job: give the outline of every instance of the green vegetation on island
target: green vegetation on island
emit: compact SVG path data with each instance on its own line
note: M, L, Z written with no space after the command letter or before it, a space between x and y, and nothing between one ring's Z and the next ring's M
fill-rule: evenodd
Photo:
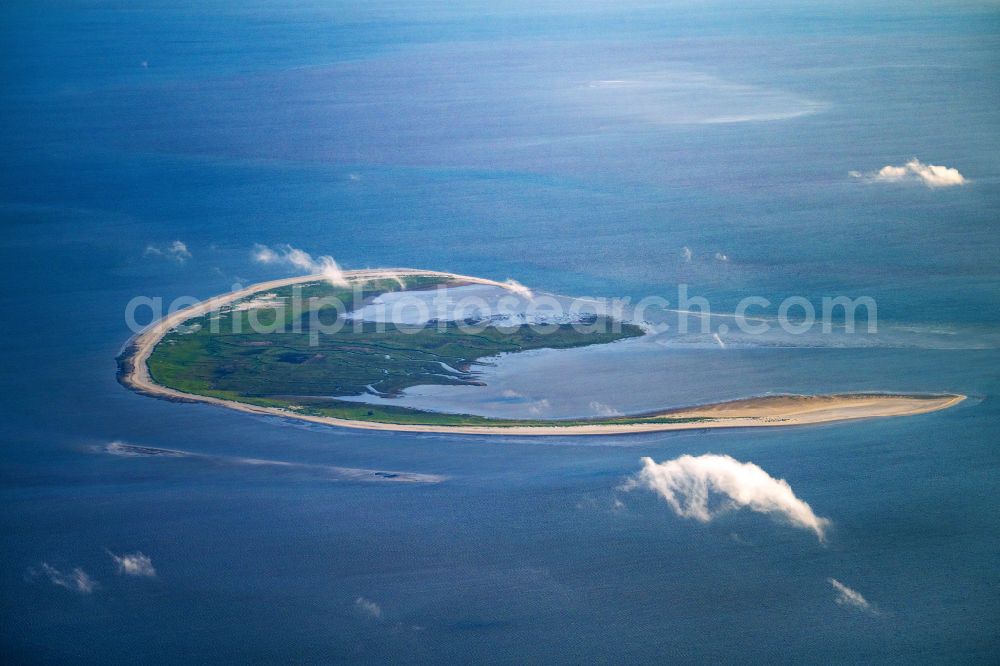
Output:
M500 326L481 323L431 320L419 326L344 319L343 315L385 293L404 288L393 279L366 282L362 287L340 288L321 281L292 286L245 298L220 311L192 318L163 337L147 360L151 376L157 384L188 393L318 416L402 424L519 426L554 426L688 421L655 415L567 420L496 419L478 416L430 412L396 406L348 401L337 398L370 394L392 397L412 386L432 384L471 385L480 383L473 370L476 364L493 355L546 348L559 349L607 343L644 334L639 326L593 315L581 325L552 323L543 331L525 324ZM430 276L407 279L407 291L459 284Z

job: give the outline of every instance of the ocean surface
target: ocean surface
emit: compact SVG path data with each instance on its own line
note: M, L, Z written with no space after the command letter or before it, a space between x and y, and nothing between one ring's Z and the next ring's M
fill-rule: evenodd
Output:
M872 3L530 2L89 2L13 0L0 5L0 309L6 316L0 340L0 655L5 663L829 663L995 663L1000 657L1000 232L1000 10L993 2ZM921 416L794 429L691 432L619 437L518 439L360 432L261 418L204 405L170 403L130 393L115 381L115 357L131 334L123 314L131 298L209 297L242 284L293 274L292 267L253 261L255 243L333 256L344 268L410 266L519 281L541 292L611 298L675 297L681 283L726 315L744 298L870 296L878 302L878 334L742 337L700 335L507 357L482 370L488 387L414 388L403 400L483 413L562 416L645 409L777 392L866 391L959 392L970 398L951 410ZM710 453L756 464L831 523L824 539L766 513L735 509L704 522L683 517L649 489L624 490L647 456L659 461ZM915 176L887 183L872 174L913 159L960 170L965 185L929 188ZM148 556L148 567L125 567L122 557Z

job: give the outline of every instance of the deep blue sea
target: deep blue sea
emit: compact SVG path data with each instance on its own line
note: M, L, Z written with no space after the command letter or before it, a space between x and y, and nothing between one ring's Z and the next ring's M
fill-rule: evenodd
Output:
M4 663L997 663L1000 650L1000 8L993 2L566 2L118 1L12 0L0 4L0 313L0 656ZM488 371L494 385L568 415L595 400L625 410L786 391L949 391L971 396L957 408L921 416L815 427L541 439L375 433L310 426L136 395L115 382L115 357L130 335L123 312L132 297L205 297L292 271L251 260L254 244L294 246L352 267L411 266L519 281L539 290L571 295L672 298L681 282L726 314L745 296L870 296L878 301L879 335L751 339L723 347L710 338L510 360ZM760 466L831 523L825 540L760 511L729 511L706 523L681 517L651 491L620 489L648 456L660 461L709 452ZM929 188L915 176L884 183L870 174L913 159L960 170L965 185ZM432 475L414 484L344 472L344 467ZM156 576L129 575L111 555L146 555ZM831 578L863 596L865 604L846 600Z

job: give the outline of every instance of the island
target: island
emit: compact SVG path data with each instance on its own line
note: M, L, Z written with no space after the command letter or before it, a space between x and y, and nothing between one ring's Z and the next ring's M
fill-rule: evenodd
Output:
M344 399L366 393L390 398L413 386L431 384L474 385L480 382L472 367L481 360L505 353L606 344L646 334L638 324L597 315L575 322L548 322L544 331L517 319L496 322L429 320L413 322L366 321L350 315L388 294L483 284L520 293L520 285L452 273L413 269L347 270L334 281L323 275L298 276L261 283L211 298L155 321L129 342L117 359L119 382L146 395L177 401L207 403L251 413L359 429L487 435L601 435L715 428L796 426L869 418L921 414L951 407L966 398L958 394L855 393L827 395L772 395L630 415L567 419L508 419L430 411Z

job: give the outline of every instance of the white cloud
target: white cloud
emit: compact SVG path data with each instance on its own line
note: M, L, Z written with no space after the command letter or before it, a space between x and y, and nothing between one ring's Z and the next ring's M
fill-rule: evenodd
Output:
M34 569L29 569L29 574L32 578L43 575L54 585L82 594L90 594L100 585L93 579L80 567L74 568L71 572L65 573L42 561L40 572Z
M252 254L254 261L265 264L283 264L302 271L308 274L320 274L332 284L339 286L347 286L348 283L336 261L330 255L325 255L314 258L309 253L287 244L279 245L273 248L259 244L255 244Z
M501 393L502 397L525 405L529 413L533 415L541 415L551 409L551 404L549 400L544 398L538 399L534 399L530 396L518 391L511 389L504 389Z
M678 516L707 523L725 511L744 508L782 518L794 526L813 531L822 542L829 521L815 515L807 503L797 498L786 481L774 478L754 463L743 463L724 455L705 454L700 456L685 455L659 464L649 457L642 457L643 469L625 484L624 489L646 488L662 496ZM724 498L713 506L710 502L714 495Z
M108 551L109 556L115 561L117 568L119 574L141 577L156 577L156 571L149 557L140 552L118 555Z
M692 250L688 246L684 246L682 250L682 256L685 262L691 262L693 254Z
M162 248L152 244L148 244L144 253L147 256L161 256L175 261L182 264L193 256L185 243L179 240L176 240L167 246Z
M864 173L856 171L848 172L851 177L862 178L871 182L921 182L927 186L933 188L963 185L968 181L957 169L944 166L926 164L915 158L901 166L888 165L875 172Z
M167 250L168 254L175 257L181 261L191 258L192 255L188 249L185 243L179 240L175 240L169 247Z
M607 417L622 416L622 412L607 404L597 401L591 401L589 404L590 409L596 416Z
M836 579L830 578L827 580L837 592L836 603L840 605L854 608L876 615L880 612L858 592L848 587Z
M529 300L533 299L534 297L533 291L529 288L515 280L511 279L507 279L504 284L507 289L517 295Z
M392 271L381 271L386 279L392 279L399 285L401 289L406 289L406 283L404 279L401 275L396 272Z
M538 415L550 409L550 403L548 399L540 399L530 404L528 407L528 412L534 415Z
M276 251L264 245L256 244L253 250L253 258L255 262L266 264L281 263L282 257Z
M743 546L749 546L753 544L750 541L737 533L734 532L730 534L730 537L734 542Z
M382 610L378 603L362 597L358 597L355 601L355 608L361 613L371 618L378 619L382 618Z
M729 261L729 257L725 254L720 252L716 252L714 256L715 260L722 262L727 262Z

